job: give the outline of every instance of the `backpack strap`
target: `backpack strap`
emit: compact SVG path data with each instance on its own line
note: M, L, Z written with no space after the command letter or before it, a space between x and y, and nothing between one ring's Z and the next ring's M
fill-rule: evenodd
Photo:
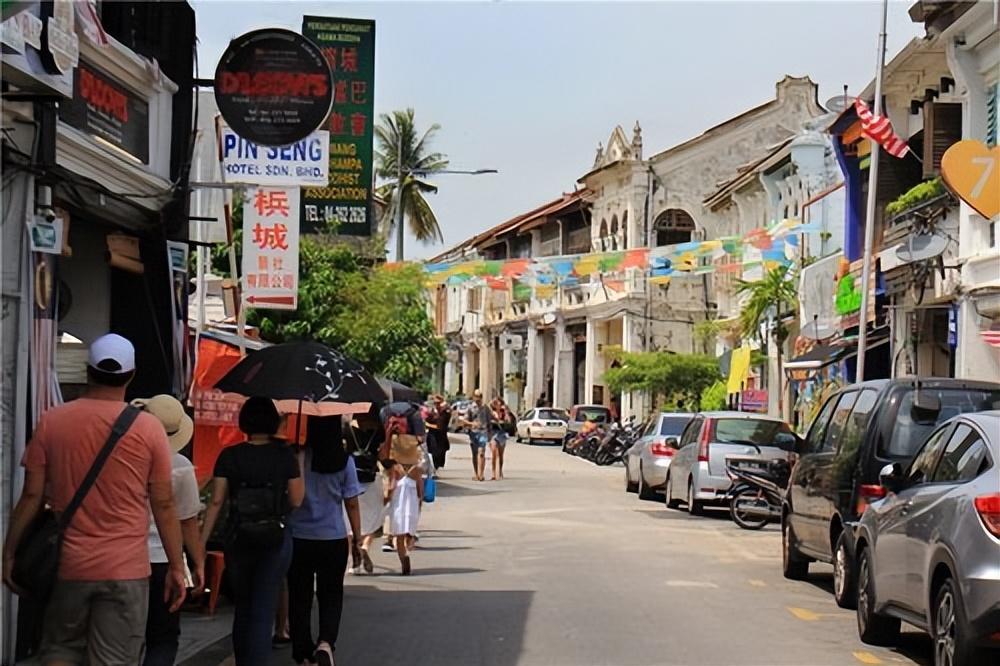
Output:
M65 532L76 512L91 489L118 442L131 427L140 412L139 408L127 405L117 418L105 443L98 453L80 486L79 486L59 518L59 533Z

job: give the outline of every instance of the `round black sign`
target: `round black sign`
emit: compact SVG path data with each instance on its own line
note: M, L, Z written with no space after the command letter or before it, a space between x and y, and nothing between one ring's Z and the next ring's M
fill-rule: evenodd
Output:
M220 113L229 127L244 139L266 146L284 146L305 138L324 123L330 111L333 97L332 72L319 47L301 35L285 29L264 29L247 33L232 40L219 62L215 76L215 97Z

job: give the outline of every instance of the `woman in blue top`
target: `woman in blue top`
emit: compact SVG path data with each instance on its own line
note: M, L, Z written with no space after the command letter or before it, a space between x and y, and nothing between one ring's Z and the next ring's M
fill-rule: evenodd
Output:
M344 523L345 507L354 540L354 563L360 560L358 549L361 540L358 496L364 491L358 480L354 462L343 447L341 417L309 417L304 455L305 497L302 505L288 517L293 539L293 554L288 574L290 631L294 661L300 664L314 662L320 666L331 666L342 612L344 579L348 555L347 527ZM319 605L319 631L317 640L313 642L311 622L314 589Z

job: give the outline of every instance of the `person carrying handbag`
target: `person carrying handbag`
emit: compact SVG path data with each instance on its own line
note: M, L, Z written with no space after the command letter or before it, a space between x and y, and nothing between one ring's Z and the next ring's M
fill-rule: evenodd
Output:
M24 454L25 480L22 494L11 515L3 553L3 581L16 593L48 594L38 658L42 665L90 663L105 666L134 666L139 663L145 635L150 567L147 540L150 509L159 532L168 562L164 591L172 611L179 608L185 597L180 525L174 508L171 479L171 453L164 428L156 418L125 405L125 390L135 373L135 352L129 340L111 333L96 339L89 349L87 372L89 385L83 397L42 414ZM32 531L47 502L54 510L48 524L57 526L43 544L34 539L45 527ZM36 574L49 564L53 581L39 580Z

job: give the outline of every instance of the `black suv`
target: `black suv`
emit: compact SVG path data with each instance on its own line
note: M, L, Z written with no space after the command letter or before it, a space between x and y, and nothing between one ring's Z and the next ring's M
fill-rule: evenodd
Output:
M897 463L906 466L937 425L957 414L1000 408L1000 383L913 377L903 379L870 381L843 388L825 402L799 448L800 457L792 472L782 511L783 573L786 578L801 580L807 577L809 562L817 560L834 564L834 595L839 606L853 607L855 592L853 530L844 528L858 521L867 504L884 496L887 492L879 483L879 472L886 464Z

